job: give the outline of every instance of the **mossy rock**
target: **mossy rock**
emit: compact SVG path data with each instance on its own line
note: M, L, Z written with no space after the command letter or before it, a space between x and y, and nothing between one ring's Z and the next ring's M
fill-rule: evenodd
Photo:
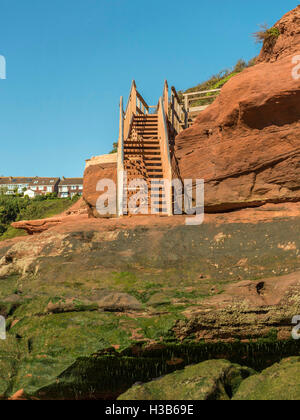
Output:
M233 399L236 400L270 400L274 401L279 400L300 400L300 357L293 357L284 360L280 363L276 364L262 372L261 374L250 377L243 382L235 395Z
M56 236L40 235L42 249L34 270L25 275L13 274L0 278L0 314L6 317L8 339L0 343L0 396L9 397L22 388L27 395L36 396L40 391L54 398L116 398L137 382L144 383L189 365L211 359L230 359L232 363L246 364L257 370L261 370L285 357L299 354L299 344L294 340L287 342L247 343L197 343L198 324L192 319L185 335L186 321L197 306L202 307L202 300L210 295L212 287L222 290L229 284L242 280L256 280L293 271L300 267L298 252L300 245L300 224L297 219L291 221L278 221L261 225L233 224L220 227L207 224L200 227L156 227L149 233L143 228L121 231L115 239L109 237L116 232L105 233L106 239L93 231L72 232L62 239L63 243L58 254ZM233 315L219 311L210 320L226 336L241 338L239 328L233 336L232 323ZM166 344L166 350L157 350L140 356L128 351L128 358L123 352L140 342ZM93 354L113 346L120 352L120 357L94 359ZM31 256L30 241L19 244L15 259L22 262L23 254ZM250 326L247 339L256 336L257 317L254 313ZM288 252L278 247L278 243L295 242L296 249ZM247 269L238 265L242 255L248 255ZM274 325L281 325L281 319L291 319L288 311L287 316L280 314ZM216 243L215 239L221 232L226 240ZM231 384L223 394L225 399L230 397ZM0 256L4 256L9 247L0 249ZM169 365L177 360L183 360L182 364ZM155 248L153 244L153 236L157 239ZM183 324L178 331L178 321ZM238 308L233 316L240 314ZM239 323L241 318L234 318Z
M134 386L118 398L120 400L230 400L232 396L245 378L247 378L256 373L251 369L234 364L224 360L210 360L199 364L186 367L184 370L180 370L148 383Z
M26 349L20 341L12 337L8 336L6 340L0 340L0 397L11 393L13 380L17 370L21 354L26 352Z

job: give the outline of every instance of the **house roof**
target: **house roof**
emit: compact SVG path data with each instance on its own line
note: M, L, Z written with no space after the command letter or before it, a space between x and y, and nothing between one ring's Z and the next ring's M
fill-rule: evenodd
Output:
M62 178L60 181L59 185L62 186L80 185L83 185L83 178Z
M33 180L33 178L19 177L0 177L0 185L6 185L17 184L15 185L22 184L30 184Z
M56 185L60 180L61 179L57 177L49 178L45 178L35 177L37 178L33 178L31 183L29 184L32 186L44 186L49 185L47 186Z
M14 185L23 184L29 184L33 186L38 185L55 185L61 179L58 177L49 178L33 177L28 178L26 177L0 177L0 185L9 185L16 184Z

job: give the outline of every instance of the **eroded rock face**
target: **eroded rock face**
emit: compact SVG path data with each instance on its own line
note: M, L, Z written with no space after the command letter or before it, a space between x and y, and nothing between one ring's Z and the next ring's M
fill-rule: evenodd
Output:
M300 7L298 6L275 25L280 30L280 35L271 49L262 51L257 64L231 79L223 88L219 97L207 110L200 114L193 126L179 135L176 140L176 152L182 178L204 178L206 182L205 204L208 211L219 211L238 208L270 202L300 201L300 81L292 77L294 65L292 59L300 50Z
M107 179L112 180L117 186L117 163L115 162L102 163L101 160L98 164L95 157L95 162L93 161L86 167L84 175L84 186L83 197L85 201L88 206L88 211L89 217L96 217L94 218L106 217L100 215L96 208L96 204L99 197L104 191L97 191L97 186L98 182L102 180ZM114 192L112 199L115 200L116 194ZM105 216L107 217L111 217L116 215L114 214L110 215ZM111 160L115 160L114 156Z
M11 226L17 229L25 230L29 235L39 234L48 230L58 225L60 225L74 219L75 216L81 216L87 214L87 206L83 199L81 198L76 202L67 210L61 214L57 216L43 219L31 220L27 221L25 220L11 223ZM72 215L73 219L69 219Z
M26 231L29 235L38 234L48 230L49 229L62 223L63 221L63 217L53 217L55 218L42 219L38 220L24 221L14 222L10 225L16 229L21 229Z
M289 340L291 336L291 321L296 314L300 313L300 279L299 272L277 278L272 278L255 282L244 281L231 285L219 296L215 296L205 301L202 306L184 312L188 320L179 320L174 330L178 339L183 340L194 335L199 340L214 341L223 340L227 341L242 340L247 341L268 335L271 331L276 331L276 337L281 340Z

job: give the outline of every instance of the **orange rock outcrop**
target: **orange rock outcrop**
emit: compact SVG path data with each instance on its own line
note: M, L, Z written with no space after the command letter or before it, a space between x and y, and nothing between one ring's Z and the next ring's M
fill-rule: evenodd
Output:
M176 140L176 153L182 178L204 178L206 187L205 194L206 211L222 211L273 202L300 201L300 80L297 76L295 57L300 55L300 5L284 16L275 26L281 34L272 44L263 48L256 65L235 76L224 86L218 99L205 111L200 114L192 127L180 134Z

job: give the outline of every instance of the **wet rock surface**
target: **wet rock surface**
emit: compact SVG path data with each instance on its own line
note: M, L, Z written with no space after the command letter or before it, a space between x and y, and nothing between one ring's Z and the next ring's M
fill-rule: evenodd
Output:
M300 401L300 357L293 357L295 358L284 359L281 363L273 365L273 366L265 370L260 374L254 376L250 379L245 380L241 385L234 397L234 400L271 400L275 401L281 400Z
M291 339L292 317L299 312L299 243L300 218L293 218L260 223L225 223L221 225L212 223L191 227L163 223L136 227L97 221L98 228L92 223L67 225L67 229L55 228L36 236L22 237L16 242L9 242L0 246L0 313L7 318L7 341L0 341L0 394L9 397L22 389L28 398L115 399L137 382L147 383L153 379L210 359L222 359L260 371L286 357L299 355L299 343Z
M118 398L120 400L215 400L230 400L232 396L238 388L244 379L256 373L248 368L233 364L224 360L211 360L199 364L187 367L183 370L172 373L156 380L142 385L136 385Z

